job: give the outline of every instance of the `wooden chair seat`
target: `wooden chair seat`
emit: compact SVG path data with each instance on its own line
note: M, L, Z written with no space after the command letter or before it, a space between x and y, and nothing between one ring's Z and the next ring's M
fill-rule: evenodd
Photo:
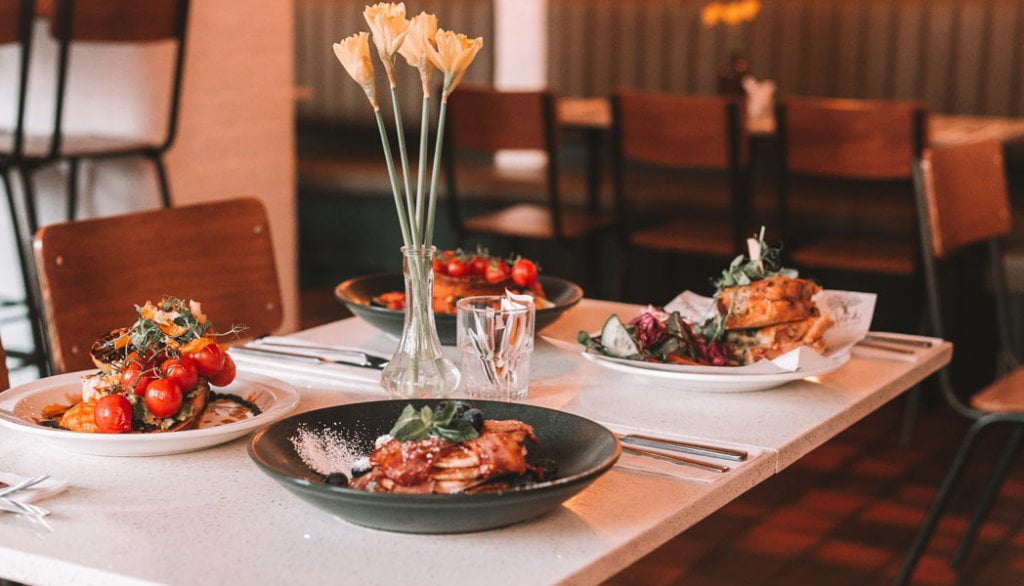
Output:
M549 239L556 238L550 208L546 206L530 204L518 204L492 213L472 217L465 221L465 228L472 232L494 234L512 238ZM583 211L564 208L560 214L564 239L575 240L610 227L614 222L614 217L610 214L591 214Z
M867 237L860 239L850 237L813 243L787 251L795 266L803 268L825 268L903 276L915 275L916 267L914 260L916 252L912 244L905 241Z
M1002 377L972 396L971 405L976 409L983 411L1003 413L1024 413L1024 367L1018 367L1009 374Z
M633 247L678 253L730 257L736 253L730 225L725 222L719 222L684 220L678 220L672 222L631 232L629 240Z
M68 135L62 139L60 152L65 157L85 156L101 154L105 156L115 156L159 147L155 144L150 144L135 138L128 138L108 136L90 136ZM48 135L25 135L23 146L23 157L30 159L43 159L49 155L52 137ZM13 148L13 135L9 132L0 132L0 150Z
M246 327L237 337L245 339L272 333L283 321L281 298L267 216L262 203L253 197L50 225L39 230L34 240L53 364L58 372L92 367L88 349L97 337L115 328L130 325L137 317L133 307L169 296L199 301L215 326L223 333L234 325Z

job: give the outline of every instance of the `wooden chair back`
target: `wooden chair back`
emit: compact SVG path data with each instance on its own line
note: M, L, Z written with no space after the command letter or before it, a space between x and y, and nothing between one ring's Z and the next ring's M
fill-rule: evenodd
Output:
M921 103L910 101L881 101L813 98L786 98L777 109L777 121L786 172L849 179L889 180L910 178L912 161L923 149L925 141L925 110Z
M739 101L717 96L692 96L632 90L618 90L613 97L613 125L622 157L627 160L667 166L718 169L729 169L745 162L747 155L746 130Z
M147 0L143 2L136 0L56 0L53 17L50 21L50 31L55 38L91 42L144 42L168 39L181 39L184 33L183 28L188 6L188 0Z
M0 341L0 393L10 387L8 369L6 365L6 356L3 348L2 341Z
M23 26L25 20L23 16L27 15L30 19L34 12L33 0L0 0L0 44L15 43L21 41L26 32Z
M541 150L551 153L555 151L555 130L556 124L553 94L549 91L503 91L489 87L467 85L461 87L450 96L446 121L449 144L454 148L486 151L526 149Z
M243 339L271 333L283 320L280 291L266 212L259 199L244 198L51 225L36 232L35 249L53 363L58 372L90 367L89 347L98 336L118 327L129 326L136 318L134 307L169 295L202 302L204 311L220 332L236 325L244 325Z
M1009 234L1012 228L1011 204L1009 199L1002 143L995 141L987 141L925 151L919 165L924 211L928 224L931 250L935 257L941 259L968 245Z

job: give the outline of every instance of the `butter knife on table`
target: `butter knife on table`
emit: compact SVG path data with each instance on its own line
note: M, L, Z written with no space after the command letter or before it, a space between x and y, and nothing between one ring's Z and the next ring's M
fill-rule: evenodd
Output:
M324 352L333 356L327 356L314 352L309 353L257 346L246 345L232 348L230 352L252 353L299 361L318 363L348 365L382 370L389 363L388 359L360 352Z

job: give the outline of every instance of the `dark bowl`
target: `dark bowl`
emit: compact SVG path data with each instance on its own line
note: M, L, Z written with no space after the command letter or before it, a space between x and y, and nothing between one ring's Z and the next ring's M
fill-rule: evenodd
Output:
M396 337L401 337L404 320L404 312L373 305L371 299L383 293L404 290L404 279L402 273L379 273L350 279L338 285L335 290L336 297L356 315L381 330ZM541 275L539 281L548 297L555 306L536 310L535 326L536 332L554 322L565 311L580 301L583 296L583 289L568 280ZM456 344L456 315L434 315L439 337L442 344L451 345Z
M360 453L369 454L377 437L388 432L406 404L435 406L440 400L392 400L348 404L301 413L275 422L254 435L249 444L249 455L261 469L299 497L341 519L355 524L388 531L431 534L471 532L501 527L536 517L554 509L595 480L616 462L620 453L619 441L609 430L590 420L564 412L524 404L474 400L473 404L492 419L518 419L533 426L540 444L527 444L529 462L544 458L555 460L560 468L554 480L497 493L430 495L375 493L324 484L321 475L302 462L291 440L301 427L317 434L329 429L345 438L346 444Z

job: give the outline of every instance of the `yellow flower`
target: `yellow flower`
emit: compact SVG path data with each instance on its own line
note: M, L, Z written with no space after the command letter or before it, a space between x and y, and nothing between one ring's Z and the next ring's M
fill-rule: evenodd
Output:
M350 76L361 86L374 109L378 109L375 93L374 72L369 50L368 33L364 32L359 32L333 44L333 49L336 56Z
M428 46L428 58L445 76L442 100L446 99L461 81L467 69L483 45L482 36L471 40L464 34L439 29L435 36L436 49L432 46Z
M388 77L390 83L394 87L396 83L394 72L394 56L399 50L411 25L405 17L405 7L404 2L396 4L383 2L370 6L366 6L363 13L364 18L371 29L373 40Z
M428 57L428 49L434 42L438 28L437 16L422 12L410 20L410 26L399 51L409 64L419 70L425 95L429 93L429 86L433 68Z

